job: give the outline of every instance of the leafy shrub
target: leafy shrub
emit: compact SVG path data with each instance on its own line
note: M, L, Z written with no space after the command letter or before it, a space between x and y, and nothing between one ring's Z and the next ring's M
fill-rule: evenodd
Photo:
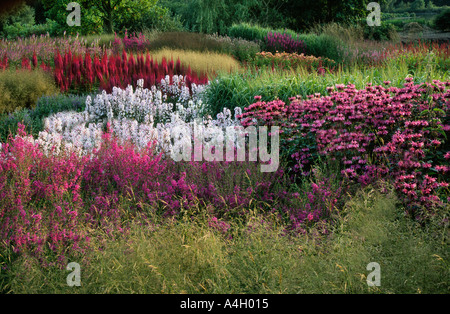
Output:
M39 69L31 71L25 70L12 71L10 70L0 71L0 113L8 113L21 108L31 108L35 106L38 98L44 95L50 95L58 92L50 76Z
M256 53L260 52L261 50L260 45L257 43L238 38L236 39L232 39L233 45L234 45L233 54L238 60L242 61L246 61L250 60L255 57Z
M434 22L434 26L438 29L443 31L447 31L450 30L450 9L447 9L439 14L435 19Z
M72 111L79 112L85 109L85 104L86 96L57 94L57 95L44 96L39 98L35 107L30 109L27 108L19 110L9 114L0 115L0 142L6 142L9 135L15 136L17 133L17 127L19 122L23 124L28 132L34 136L38 136L39 132L44 130L44 126L43 119L53 114L64 111Z
M395 27L395 26L389 23L383 23L379 26L373 26L373 27L366 25L364 29L364 37L365 39L382 41L391 40L397 39L398 37Z
M19 37L24 38L34 35L44 35L48 33L50 36L54 36L56 33L56 22L55 22L47 18L47 22L44 24L33 25L27 24L16 23L11 25L7 25L4 27L4 31L8 39L15 39Z
M227 35L231 37L240 38L248 40L257 41L264 43L266 42L266 37L269 32L275 33L279 33L288 36L296 38L298 34L294 31L289 29L273 29L256 25L245 23L241 23L239 24L234 24L227 30Z
M227 34L228 36L236 38L240 38L253 41L259 41L264 42L264 38L268 35L266 34L271 30L268 28L263 28L259 26L246 23L242 23L238 24L234 24L228 29Z
M243 39L256 41L260 43L262 49L267 51L267 36L269 32L281 34L286 38L290 37L298 41L302 41L306 47L304 52L308 55L312 55L316 57L322 57L331 59L341 63L342 59L339 47L343 44L339 38L331 36L327 34L322 34L318 35L313 33L307 34L298 34L294 31L287 29L278 29L262 28L262 27L245 23L240 24L235 24L231 27L229 29L227 34L231 37L243 38ZM301 53L302 51L296 51Z
M88 5L82 1L78 1L81 6L81 25L68 27L67 22L67 17L69 13L66 9L68 4L75 1L69 0L47 0L42 2L44 5L45 14L55 21L55 26L54 30L56 34L62 36L63 34L74 35L74 36L78 34L82 35L99 34L103 32L102 16L99 11L94 8L96 8L91 1Z
M115 29L123 31L126 30L133 32L139 32L156 29L161 30L178 30L182 29L182 25L179 19L174 18L173 19L169 10L159 5L157 1L131 1L122 8L117 11L117 17L115 20ZM126 8L127 5L130 8Z
M1 33L4 31L4 27L8 25L20 24L33 25L35 24L35 13L32 7L28 6L23 2L18 3L18 4L10 6L9 10L7 10L8 14L0 13L0 35L6 35Z
M306 47L306 54L318 57L328 58L334 60L339 63L342 62L342 58L339 47L344 43L338 39L325 34L318 35L314 34L301 34L297 37L304 42Z

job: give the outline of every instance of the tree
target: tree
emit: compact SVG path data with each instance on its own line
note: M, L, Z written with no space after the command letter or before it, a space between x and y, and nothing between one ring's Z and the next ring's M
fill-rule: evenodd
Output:
M425 9L425 1L423 0L415 0L411 5L411 9L414 11L418 10L422 10Z
M345 1L331 0L317 0L313 1L303 0L289 0L284 9L284 15L292 20L290 27L296 30L303 30L310 27L315 23L344 22L356 21L367 16L368 14L367 5L371 0L349 0ZM381 5L384 5L387 0L376 1Z
M97 9L101 16L104 28L107 33L113 33L115 30L115 24L121 24L122 26L131 25L136 25L141 18L147 13L154 10L157 6L158 0L80 0L79 3ZM164 13L162 9L160 13Z
M450 30L450 9L448 9L442 12L435 18L434 23L435 28L436 28L442 31L446 31Z
M386 12L393 12L394 10L394 5L396 2L396 0L387 0L385 6L384 4L383 11Z
M158 0L64 0L40 0L43 2L47 17L58 22L60 26L60 32L67 32L72 34L78 32L85 34L100 33L104 30L108 33L112 33L116 30L121 30L125 28L129 30L137 30L142 24L144 17L148 17L148 15L163 16L166 11L157 5ZM73 1L79 3L81 7L81 26L66 27L66 19L69 12L66 9L68 3Z
M42 0L46 18L49 18L57 23L56 33L59 34L68 33L66 34L74 35L78 33L83 35L92 34L97 34L103 32L102 21L97 10L96 9L85 5L81 5L81 1L67 0ZM66 10L67 6L71 2L75 2L80 3L81 9L81 26L68 26L67 21L67 17L70 12Z
M0 31L1 33L6 25L12 25L17 23L23 25L34 25L35 23L34 13L34 9L26 4L25 0L21 2L20 1L15 5L8 6L7 10L5 9L0 16Z
M90 2L97 7L98 10L102 13L105 30L108 33L113 33L114 31L114 18L113 11L114 13L114 8L117 8L117 5L121 5L124 0L92 0L88 1L82 1L87 4Z
M228 27L230 27L233 23L248 22L264 26L279 28L288 26L289 17L284 15L284 9L288 2L294 0L162 0L161 5L170 9L173 15L180 17L183 22L185 27L190 30L207 33L225 33Z

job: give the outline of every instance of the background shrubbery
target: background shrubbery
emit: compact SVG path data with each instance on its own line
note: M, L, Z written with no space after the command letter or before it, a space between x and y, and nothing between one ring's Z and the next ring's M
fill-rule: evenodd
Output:
M12 112L12 113L0 115L0 142L4 143L11 133L14 137L17 133L18 123L22 123L27 131L34 136L38 136L39 132L44 130L44 126L43 119L55 113L65 111L75 111L79 112L84 110L85 106L86 96L57 94L59 95L43 96L37 100L36 106L30 109L26 108Z
M304 43L305 51L297 51L300 53L304 52L308 55L312 55L318 57L325 57L337 61L341 61L339 50L340 40L327 34L317 34L313 33L303 34L298 34L294 31L289 29L274 29L261 27L257 25L253 25L246 23L234 24L229 28L227 34L232 37L244 39L260 43L262 51L268 49L266 40L269 33L274 33L289 36Z
M360 1L352 0L346 5L342 5L335 1L327 0L318 0L313 3L309 1L289 0L280 1L272 0L219 0L215 1L197 0L111 0L111 7L99 5L100 1L86 0L79 0L82 10L83 22L81 26L67 27L66 21L67 15L66 7L70 0L44 0L28 1L17 1L16 7L5 17L0 17L0 31L6 37L24 36L33 33L41 33L48 32L52 35L61 35L65 32L74 35L78 33L82 35L100 34L104 32L111 34L115 32L123 34L125 30L136 32L147 30L176 31L184 30L210 34L217 33L221 35L228 34L232 37L239 37L250 40L257 39L263 41L265 34L269 29L281 32L287 29L297 32L306 33L314 25L336 22L345 24L354 25L365 21L367 14L366 6L369 1ZM433 1L413 0L409 1L387 0L382 2L383 24L392 25L366 29L366 38L383 39L392 37L394 25L397 30L401 30L406 22L415 22L440 29L445 25L445 3L441 1ZM444 22L432 23L429 13L436 14L440 13ZM261 25L261 28L240 27L244 21L248 25ZM409 21L403 18L413 18Z
M24 38L29 37L33 35L44 35L48 33L51 37L52 36L56 35L57 31L57 26L56 22L49 19L48 18L45 24L31 25L33 24L23 24L19 22L9 25L4 26L4 33L6 38L11 39L15 39L19 37Z
M434 21L434 24L437 29L444 31L449 31L450 29L450 9L447 9L438 15Z

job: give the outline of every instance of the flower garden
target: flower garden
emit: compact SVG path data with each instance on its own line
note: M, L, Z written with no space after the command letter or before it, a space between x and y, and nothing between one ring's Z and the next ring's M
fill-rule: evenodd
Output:
M331 50L328 36L272 30L255 35L254 39L234 35L241 30L234 26L227 35L202 37L188 43L212 48L199 51L185 47L164 47L164 55L151 47L165 37L146 34L117 34L107 43L87 42L85 38L37 36L0 41L0 283L0 292L99 293L311 293L413 293L417 292L448 293L449 266L448 241L450 198L450 54L448 44L352 42L338 41ZM279 167L273 172L260 172L260 162L247 158L243 161L205 160L175 161L171 154L180 149L177 137L199 142L211 152L224 143L223 132L249 127L279 127ZM365 265L377 260L386 271L382 287L367 286ZM67 287L65 265L74 261L87 271L81 287ZM35 73L46 80L28 87L7 82L26 82ZM402 283L414 267L421 278ZM31 101L14 104L31 90L36 91ZM208 58L214 59L213 66L198 66ZM194 129L201 131L196 139Z

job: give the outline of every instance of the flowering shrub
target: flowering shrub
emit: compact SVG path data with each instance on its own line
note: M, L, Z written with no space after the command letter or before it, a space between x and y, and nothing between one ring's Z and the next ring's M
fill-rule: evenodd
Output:
M78 214L82 203L80 186L81 182L81 170L87 159L77 157L73 155L54 155L46 156L33 144L33 140L25 133L23 125L19 125L19 134L1 147L0 155L0 242L2 247L11 247L14 252L19 253L27 252L36 256L41 257L50 251L56 253L60 258L64 258L65 249L70 249L72 254L82 253L86 243L89 242L89 237L78 225L81 218Z
M257 124L280 125L282 128L285 151L294 162L292 168L306 175L320 155L326 155L341 162L342 174L349 179L365 185L379 178L391 178L401 198L407 206L407 210L419 219L430 214L433 207L449 201L448 172L449 145L446 140L450 131L449 117L450 99L449 83L436 82L414 85L412 78L408 78L403 88L376 86L369 84L364 90L356 90L354 85L339 84L328 88L330 96L312 95L305 101L295 96L288 105L279 100L264 103L256 96L257 102L244 109L246 112L239 116L244 126Z
M294 38L292 35L285 33L270 32L265 36L265 41L266 49L272 52L278 51L292 53L306 53L306 48L304 42L300 40Z

